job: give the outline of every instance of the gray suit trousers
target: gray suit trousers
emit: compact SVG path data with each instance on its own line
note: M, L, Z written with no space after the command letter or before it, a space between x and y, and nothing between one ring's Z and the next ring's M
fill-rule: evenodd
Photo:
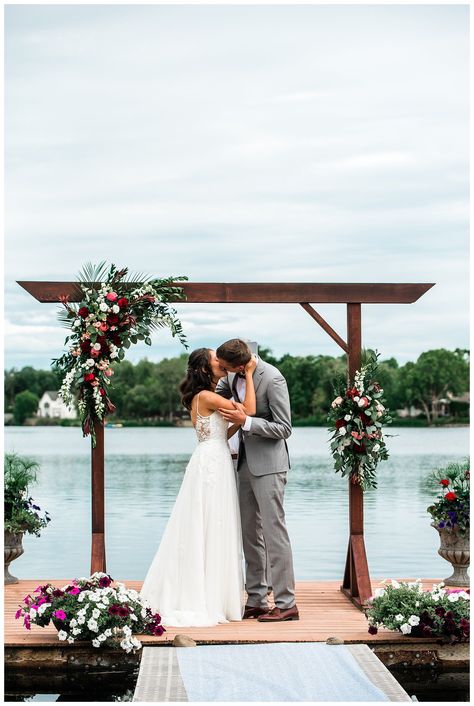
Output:
M295 604L294 574L290 541L286 527L283 503L286 481L286 472L256 476L250 473L245 456L239 463L239 496L243 538L243 545L246 562L246 589L248 596L247 605L254 607L267 606L266 558L270 560L275 605L281 609L287 609Z

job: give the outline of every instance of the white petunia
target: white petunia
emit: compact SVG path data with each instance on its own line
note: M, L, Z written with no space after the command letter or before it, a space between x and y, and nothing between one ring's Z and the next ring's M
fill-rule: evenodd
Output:
M81 632L80 628L75 627L74 629L73 627L72 633L73 635L77 635L81 633Z
M408 620L408 622L411 626L415 626L419 625L420 621L420 620L419 616L411 615Z
M144 618L146 617L146 611L147 610L143 609L141 611L141 617Z
M454 602L453 603L458 601L458 594L456 593L449 593L447 597L450 602Z
M384 595L385 595L385 589L381 588L377 588L374 594L375 599L376 598L381 597Z
M136 615L132 613L130 615L131 620L137 621L138 619Z
M99 634L101 635L98 635L97 639L101 642L105 641L107 638L108 637L104 634Z
M65 631L61 630L58 633L58 639L62 641L66 640L67 638L67 634Z
M77 622L80 626L81 625L85 623L85 619L84 616L80 616L79 618L78 616Z
M100 616L101 613L99 612L101 611L96 608L92 611L92 616L95 620L96 619Z
M395 616L395 620L398 622L402 622L404 620L404 616L401 614L399 614Z
M100 600L102 601L97 603L97 608L104 609L105 609L106 606L104 602L103 603L103 598Z
M104 635L107 637L110 637L112 634L112 630L109 628L104 631Z
M415 607L419 607L420 606L420 602L418 601L415 602Z
M126 625L124 625L122 629L124 634L128 637L132 634L132 631L130 627Z
M40 614L44 613L46 609L47 609L49 604L45 602L46 603L41 604L38 608L38 614Z
M74 641L74 637L70 636L68 636L67 641L70 643L74 643L75 639Z
M98 639L93 639L92 641L92 645L97 648L100 647L101 643Z
M70 620L70 625L71 627L75 627L77 624L77 620L74 618Z
M405 623L400 626L400 631L404 634L410 634L411 630L411 626L407 623Z
M391 586L395 589L399 589L400 587L400 583L397 581L393 579L391 581Z

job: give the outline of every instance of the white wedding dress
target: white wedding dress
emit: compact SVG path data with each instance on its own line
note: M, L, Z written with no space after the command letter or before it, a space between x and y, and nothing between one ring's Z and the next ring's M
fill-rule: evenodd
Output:
M241 524L235 473L227 439L228 424L216 410L209 416L196 415L196 431L199 442L188 463L179 492L156 554L148 571L140 592L154 611L160 613L164 626L209 626L224 622L241 620L245 602Z

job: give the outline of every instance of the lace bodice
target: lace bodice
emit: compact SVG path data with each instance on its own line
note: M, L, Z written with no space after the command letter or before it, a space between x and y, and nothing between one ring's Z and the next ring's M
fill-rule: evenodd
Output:
M199 413L199 407L197 405L196 418L196 423L195 428L197 436L199 442L207 441L212 439L216 439L227 441L227 437L228 423L220 414L217 410L213 412L208 416L204 416ZM199 405L199 394L197 404Z

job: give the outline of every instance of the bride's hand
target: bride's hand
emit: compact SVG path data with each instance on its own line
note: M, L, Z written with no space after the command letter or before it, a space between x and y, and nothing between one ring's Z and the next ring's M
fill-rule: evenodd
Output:
M257 366L257 360L255 355L252 355L250 361L246 364L245 369L245 374L248 375L252 375L255 370Z

